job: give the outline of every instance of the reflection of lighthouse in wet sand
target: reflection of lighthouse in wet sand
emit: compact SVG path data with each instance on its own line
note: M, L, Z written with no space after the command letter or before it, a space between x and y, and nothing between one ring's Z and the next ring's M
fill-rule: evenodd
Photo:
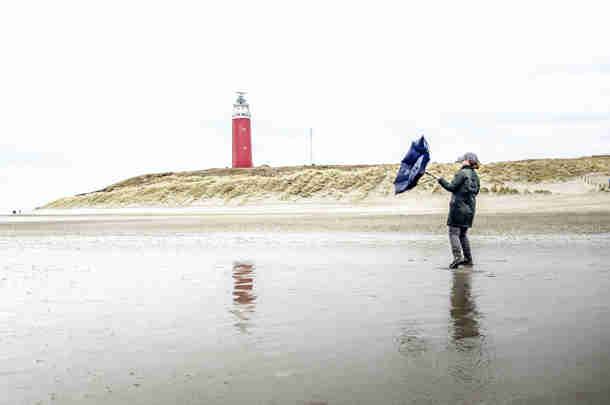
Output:
M244 97L245 92L238 92L238 97L233 106L232 125L232 168L249 168L253 167L252 160L251 135L251 125L250 121L251 117L249 106Z
M254 313L256 297L254 293L254 265L249 263L234 262L232 276L234 280L233 293L233 309L230 311L239 319L235 325L243 333L247 333L247 327L249 324L250 315Z

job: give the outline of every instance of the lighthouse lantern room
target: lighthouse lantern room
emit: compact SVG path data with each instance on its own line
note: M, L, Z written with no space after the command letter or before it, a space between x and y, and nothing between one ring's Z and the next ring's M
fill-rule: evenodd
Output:
M251 135L251 117L249 105L244 98L245 92L237 92L238 96L236 101L233 106L232 123L232 168L249 168L253 167L252 160Z

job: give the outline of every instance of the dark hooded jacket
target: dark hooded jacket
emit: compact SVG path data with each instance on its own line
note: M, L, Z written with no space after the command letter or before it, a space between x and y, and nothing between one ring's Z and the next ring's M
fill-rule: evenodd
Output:
M476 211L476 197L480 190L480 180L475 170L469 165L464 165L456 174L451 184L443 178L439 179L439 184L448 191L452 192L449 215L447 223L448 226L465 227L471 227Z

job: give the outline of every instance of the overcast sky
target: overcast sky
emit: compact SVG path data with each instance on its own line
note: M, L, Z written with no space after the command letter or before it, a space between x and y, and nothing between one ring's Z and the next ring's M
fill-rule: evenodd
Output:
M0 180L2 209L28 209L65 196L94 190L133 176L155 172L193 170L231 166L231 112L236 90L246 90L252 113L254 165L293 165L310 163L309 127L313 128L313 151L315 164L398 163L414 138L425 133L431 145L433 161L447 162L466 151L477 152L483 162L548 157L577 157L610 152L610 6L608 1L473 1L246 1L21 1L0 2Z

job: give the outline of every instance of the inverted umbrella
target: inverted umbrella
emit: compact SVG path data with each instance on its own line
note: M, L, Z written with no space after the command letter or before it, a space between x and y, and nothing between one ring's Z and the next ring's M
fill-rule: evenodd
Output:
M419 140L412 142L410 149L401 162L401 165L394 182L395 188L395 195L411 189L415 187L424 173L436 178L436 177L425 171L426 167L430 160L430 152L429 145L423 135Z

